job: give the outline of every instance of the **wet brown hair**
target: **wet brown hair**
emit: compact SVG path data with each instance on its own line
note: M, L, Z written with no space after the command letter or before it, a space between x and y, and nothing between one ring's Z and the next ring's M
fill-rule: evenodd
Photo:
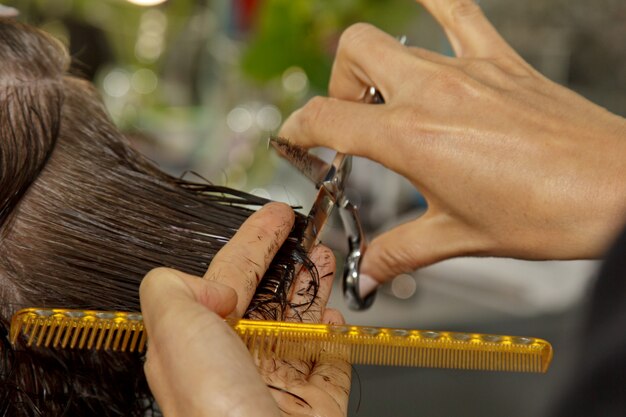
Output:
M23 344L13 347L8 343L8 323L12 314L21 307L39 306L139 311L138 287L143 276L154 267L166 265L201 277L214 255L253 211L250 207L264 205L267 200L223 187L185 181L163 173L130 147L126 139L110 121L95 89L86 81L67 75L69 56L60 44L38 30L9 19L0 20L0 415L19 416L97 415L101 416L150 415L154 407L138 355L59 351L26 348ZM297 214L296 225L262 281L247 314L280 320L296 265L312 268L300 244L306 218Z

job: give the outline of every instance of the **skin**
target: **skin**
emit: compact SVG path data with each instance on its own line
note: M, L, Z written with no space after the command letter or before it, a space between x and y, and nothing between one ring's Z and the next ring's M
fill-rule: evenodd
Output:
M366 24L353 25L342 34L332 73L328 97L316 97L287 120L279 134L302 147L324 146L375 160L408 178L430 203L426 215L377 237L367 250L361 270L380 284L399 273L458 255L506 256L530 259L599 258L625 220L626 192L622 184L626 174L626 121L543 77L521 59L497 33L471 0L419 0L443 26L457 56L447 57L419 48L401 46L394 38ZM346 415L349 368L346 363L278 363L256 369L248 352L220 318L232 314L240 316L249 301L258 276L262 275L293 220L286 208L273 204L251 217L211 265L203 281L172 270L159 269L148 274L141 287L142 310L151 338L146 365L148 381L166 416L261 416L286 415L323 416ZM342 322L341 315L325 307L331 279L323 278L317 305L307 312L293 311L290 318L308 321ZM368 86L376 85L387 103L375 106L361 103ZM321 276L334 269L334 259L320 251L314 254ZM307 277L298 278L291 300L308 300ZM306 405L284 390L305 399Z
M145 324L150 335L145 371L151 390L166 417L190 416L342 416L346 415L350 382L350 365L341 361L323 361L319 363L275 361L258 368L242 341L223 321L224 317L241 317L252 297L256 286L291 229L294 221L294 212L284 204L270 203L248 218L237 233L216 256L202 279L172 269L160 268L151 271L143 280L140 289L141 306ZM318 294L311 308L294 308L287 312L288 321L343 323L343 318L337 310L325 309L334 276L335 262L331 251L323 247L316 247L310 256L319 271L320 283ZM307 304L313 297L307 286L311 278L308 272L302 270L295 280L290 300L294 304Z
M329 97L316 97L286 120L279 135L304 148L322 146L375 160L409 179L428 201L428 211L422 216L374 238L363 258L362 273L377 285L402 273L452 257L466 255L511 257L526 259L572 259L601 257L626 219L626 121L539 74L504 41L471 0L422 0L418 1L441 23L457 56L448 57L420 48L402 46L396 39L367 24L356 24L345 31L340 40L329 86ZM367 86L377 86L387 103L375 106L362 103Z

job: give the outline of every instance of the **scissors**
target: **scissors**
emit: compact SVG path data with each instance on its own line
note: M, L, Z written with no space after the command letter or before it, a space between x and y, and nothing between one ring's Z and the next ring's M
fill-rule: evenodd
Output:
M344 266L343 279L342 283L344 299L349 307L354 310L363 310L369 308L375 300L376 290L364 298L360 294L359 288L361 260L367 246L366 239L361 225L358 208L348 200L344 192L346 183L352 168L352 156L337 152L332 163L328 163L300 147L292 145L286 140L272 137L270 142L280 155L316 185L318 193L308 216L308 222L304 235L304 248L309 251L318 243L322 230L332 213L334 208L337 207L348 241L349 250ZM383 96L373 85L366 89L362 102L373 104L381 104L385 102ZM403 35L397 38L402 45L406 44L407 38Z
M332 163L328 163L303 148L291 144L286 140L279 138L272 138L270 142L278 153L306 177L313 182L318 190L316 198L308 215L308 221L304 233L303 246L309 252L319 241L323 229L336 207L338 211L348 240L349 251L345 260L342 285L344 298L349 308L356 310L364 310L371 306L375 298L375 291L364 298L360 296L359 287L361 259L367 247L366 240L361 224L358 209L355 205L351 203L345 194L345 186L352 168L352 156L341 153L336 154Z

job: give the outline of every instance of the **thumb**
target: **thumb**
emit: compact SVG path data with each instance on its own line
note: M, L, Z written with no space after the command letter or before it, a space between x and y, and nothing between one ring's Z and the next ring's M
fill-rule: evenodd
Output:
M182 277L185 283L193 293L195 300L210 310L222 317L228 316L235 310L238 299L237 292L231 287L225 284L218 282L201 279L194 277Z
M196 302L224 318L233 312L237 303L237 293L233 288L221 283L207 280L173 269L161 267L151 270L142 281L139 289L142 311L150 313L148 315L160 316L173 305L173 300L189 306Z
M434 216L428 212L421 217L408 223L403 224L379 236L372 241L365 252L361 269L360 291L362 296L369 294L379 285L395 278L398 274L410 272L420 268L448 258L476 253L478 246L469 228L448 215L439 213Z

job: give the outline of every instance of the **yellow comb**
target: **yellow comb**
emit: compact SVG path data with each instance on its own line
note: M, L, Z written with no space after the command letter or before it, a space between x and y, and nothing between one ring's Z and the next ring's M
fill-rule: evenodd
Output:
M544 340L535 338L440 331L413 330L345 325L334 325L226 319L226 321L241 338L251 352L260 359L274 358L317 361L326 358L340 358L354 364L360 364L505 371L536 372L546 372L552 358L552 346ZM84 310L28 308L19 311L13 316L10 331L10 340L14 345L22 334L28 346L55 348L88 349L139 352L144 350L147 337L141 313Z

